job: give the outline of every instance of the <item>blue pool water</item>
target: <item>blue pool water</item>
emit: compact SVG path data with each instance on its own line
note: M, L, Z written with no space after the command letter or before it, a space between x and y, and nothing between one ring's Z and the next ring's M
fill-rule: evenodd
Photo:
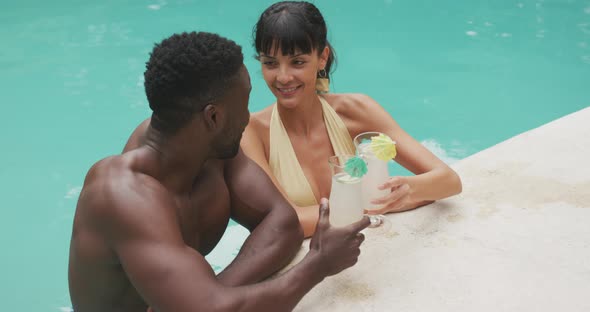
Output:
M196 30L213 31L233 39L243 46L252 79L251 111L257 111L274 100L261 79L259 66L252 56L250 32L258 16L272 1L120 0L88 1L54 0L3 1L0 12L0 104L2 108L0 168L0 191L3 209L0 224L2 255L0 262L0 297L6 311L68 311L67 270L68 248L73 212L85 173L96 160L120 151L131 130L148 115L142 77L145 62L154 43L175 32ZM456 161L522 132L590 105L590 0L482 0L464 1L386 0L376 1L316 0L330 27L330 37L339 57L333 88L337 92L363 92L378 100L408 132L448 162ZM230 260L244 235L244 230L232 224L221 246L208 258L218 270Z

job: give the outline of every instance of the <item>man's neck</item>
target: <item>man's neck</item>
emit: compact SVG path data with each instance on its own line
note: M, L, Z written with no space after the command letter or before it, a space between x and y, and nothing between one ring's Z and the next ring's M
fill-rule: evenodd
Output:
M200 173L203 166L210 156L210 142L202 138L188 138L181 129L178 134L170 135L165 135L150 126L146 131L143 144L146 149L146 157L154 170L154 178L158 179L166 188L175 193L184 193L189 192L192 188L193 182Z

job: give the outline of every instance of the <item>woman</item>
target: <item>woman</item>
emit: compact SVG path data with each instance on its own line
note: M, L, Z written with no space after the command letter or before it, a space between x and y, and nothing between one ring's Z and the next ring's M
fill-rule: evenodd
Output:
M331 174L327 159L336 154L354 154L353 138L359 133L374 131L385 133L398 143L396 161L416 175L409 177L391 177L381 188L392 190L388 195L374 200L374 204L383 205L381 209L368 212L378 214L409 210L461 192L461 180L454 171L404 131L378 103L368 96L360 94L337 94L327 93L327 81L334 58L334 53L326 38L327 30L323 16L313 4L306 2L285 1L273 4L263 12L254 29L254 44L266 83L276 98L276 103L252 115L242 141L242 147L245 153L266 171L276 185L295 207L306 236L312 235L317 221L319 200L323 197L329 197L331 186Z

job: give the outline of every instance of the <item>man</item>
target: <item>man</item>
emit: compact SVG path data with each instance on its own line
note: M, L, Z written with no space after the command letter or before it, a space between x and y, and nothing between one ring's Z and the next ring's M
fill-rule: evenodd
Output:
M70 252L69 281L73 309L78 312L105 311L145 311L148 306L157 311L290 311L307 291L327 276L334 274L356 263L364 236L358 232L369 224L367 218L345 228L330 228L326 200L322 202L318 227L310 245L311 249L302 262L280 277L261 282L288 262L297 251L302 241L302 233L295 213L262 170L246 157L239 149L241 135L249 119L248 100L251 87L240 46L215 34L194 32L174 35L158 44L152 52L145 74L145 86L149 105L153 111L152 118L138 127L130 139L123 154L106 158L95 164L88 172L79 200L74 221ZM204 258L214 247L222 236L230 217L250 229L251 233L234 262L217 277Z

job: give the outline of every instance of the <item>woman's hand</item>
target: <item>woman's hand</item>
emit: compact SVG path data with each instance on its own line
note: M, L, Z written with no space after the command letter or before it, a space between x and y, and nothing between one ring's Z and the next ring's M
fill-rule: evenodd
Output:
M382 208L373 210L365 210L366 213L372 215L379 214L383 214L391 212L401 212L415 208L411 200L412 188L406 177L396 176L397 177L392 177L378 188L381 190L389 189L392 191L385 196L372 200L371 203L375 205L382 205Z

